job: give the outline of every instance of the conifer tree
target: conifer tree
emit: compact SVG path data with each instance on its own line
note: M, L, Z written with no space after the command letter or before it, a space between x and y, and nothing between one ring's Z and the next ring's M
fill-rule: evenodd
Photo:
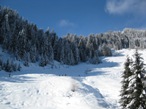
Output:
M126 106L129 102L129 98L127 97L129 93L127 90L128 88L129 82L129 78L132 74L130 67L131 63L130 59L129 58L128 56L124 65L124 71L122 75L122 82L121 80L122 85L121 92L120 96L121 96L119 103L120 103L122 109L125 109Z
M142 57L140 55L136 49L136 51L134 55L135 60L134 61L132 65L132 74L129 78L129 83L128 88L127 90L129 94L126 99L128 99L128 104L126 105L126 109L146 109L146 95L145 88L143 83L143 79L145 75L144 65Z

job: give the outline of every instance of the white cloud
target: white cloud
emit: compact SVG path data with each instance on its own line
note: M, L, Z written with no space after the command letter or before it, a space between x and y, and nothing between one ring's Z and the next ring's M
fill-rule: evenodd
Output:
M109 12L111 14L120 14L120 15L128 13L128 14L132 14L137 15L146 16L145 11L146 13L146 0L107 0L106 7L107 12Z
M75 25L75 24L67 20L63 20L65 19L61 20L60 19L59 26L62 27L74 27Z

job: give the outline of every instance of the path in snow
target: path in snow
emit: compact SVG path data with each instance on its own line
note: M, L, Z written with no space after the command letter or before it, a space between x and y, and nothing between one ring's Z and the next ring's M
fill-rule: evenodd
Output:
M95 106L99 108L99 109L103 109L101 104L101 105L99 104L103 101L98 102L97 98L102 100L102 96L99 92L87 85L83 85L78 81L69 77L59 77L54 75L38 74L28 74L24 75L30 79L21 82L15 81L15 77L13 77L10 81L6 82L1 82L0 87L1 85L0 92L0 107L2 107L5 109L54 109L80 109L84 108L85 109L91 109L95 108ZM95 93L94 92L96 92L96 96L94 95Z

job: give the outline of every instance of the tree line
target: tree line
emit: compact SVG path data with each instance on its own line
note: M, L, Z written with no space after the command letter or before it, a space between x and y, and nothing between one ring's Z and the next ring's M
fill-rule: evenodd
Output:
M69 32L66 36L62 37L58 37L56 33L54 31L50 30L49 29L45 31L41 29L38 28L35 24L31 23L24 19L15 11L6 7L1 7L0 5L0 45L2 48L3 52L6 52L13 56L18 60L23 61L25 66L29 66L30 62L34 63L38 62L40 66L45 66L48 64L53 64L54 60L58 61L63 64L71 65L75 65L81 62L87 62L95 64L97 64L101 62L99 58L101 56L111 56L112 54L111 49L133 48L137 47L144 48L146 47L144 37L146 33L145 31L136 31L127 29L122 32L109 32L101 34L91 34L88 36L78 36L73 34L69 34ZM137 37L135 38L130 38L132 37Z

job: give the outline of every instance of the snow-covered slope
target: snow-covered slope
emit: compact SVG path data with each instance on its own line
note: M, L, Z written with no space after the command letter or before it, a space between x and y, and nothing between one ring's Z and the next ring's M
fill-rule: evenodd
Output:
M119 97L119 93L121 85L120 83L121 79L121 74L123 70L123 64L125 60L127 55L132 55L134 52L134 50L126 50L122 50L116 51L112 57L102 57L104 61L100 64L96 65L87 64L83 63L75 66L71 66L61 65L56 62L54 67L49 66L43 67L39 67L35 64L31 64L30 67L24 67L21 72L17 72L13 73L11 77L9 78L7 73L0 71L0 109L118 109L119 107L118 101ZM140 52L146 54L146 50Z

